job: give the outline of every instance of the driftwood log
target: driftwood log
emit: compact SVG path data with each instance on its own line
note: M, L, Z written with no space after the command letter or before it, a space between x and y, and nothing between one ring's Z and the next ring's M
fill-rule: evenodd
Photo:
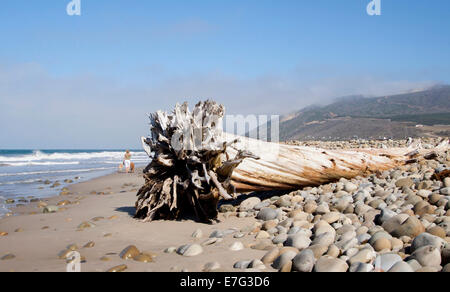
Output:
M149 138L142 138L143 147L152 160L144 170L145 185L137 192L136 213L135 217L147 221L158 219L179 219L186 212L194 212L199 221L208 222L217 218L217 205L220 199L233 200L238 192L274 190L294 190L308 186L315 186L345 178L351 178L389 169L412 161L416 156L425 154L417 144L404 148L335 150L328 150L311 147L294 146L267 142L222 132L222 120L225 111L223 106L211 101L199 102L191 112L186 103L182 105L177 104L172 114L159 111L150 115L151 133ZM448 140L437 147L443 149L448 149Z

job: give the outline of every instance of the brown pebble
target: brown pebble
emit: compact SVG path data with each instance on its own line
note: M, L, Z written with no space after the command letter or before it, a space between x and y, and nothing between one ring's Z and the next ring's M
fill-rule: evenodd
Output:
M436 225L428 229L427 232L431 234L439 237L445 239L446 235L446 231L441 227Z
M6 236L9 234L6 232L0 232L0 236Z
M85 248L91 248L95 246L95 242L93 241L91 241L87 243L82 247Z
M140 252L135 245L131 245L127 247L118 255L123 259L129 259L137 257L140 253Z
M106 219L104 217L98 216L100 217L95 217L91 220L96 222L104 219Z
M128 268L127 265L123 264L123 265L116 266L111 268L112 269L107 270L107 272L121 272L127 269Z
M22 232L25 231L21 228L18 228L14 231L18 233L20 232Z
M118 219L118 216L116 215L112 215L114 216L111 216L107 219L110 220Z
M64 200L59 202L58 201L57 206L63 206L71 204L70 203L70 201L66 200Z
M102 261L111 261L111 258L107 257L108 256L104 256L99 259Z
M8 254L4 256L0 259L3 260L10 260L15 258L16 256L12 254Z
M113 235L110 233L108 233L103 236L105 237L110 237Z
M391 242L389 239L382 237L381 237L374 242L373 247L377 252L384 250L390 250L392 246L391 247Z
M40 229L44 230L49 229L51 227L47 226L45 226Z
M142 253L133 258L135 261L147 263L149 262L153 262L153 257L151 255L144 253Z

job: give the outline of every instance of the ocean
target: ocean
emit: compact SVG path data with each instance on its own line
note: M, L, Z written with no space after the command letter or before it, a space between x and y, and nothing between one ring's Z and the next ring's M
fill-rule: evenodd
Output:
M124 150L0 150L0 217L7 213L9 207L21 202L17 200L29 200L31 197L36 198L44 198L58 195L62 188L68 185L64 180L70 179L76 182L84 181L115 172L122 161L124 154ZM147 165L151 160L144 151L136 150L131 150L132 160L137 167ZM61 185L54 188L49 187L57 180ZM16 202L12 204L4 203L7 199L12 199ZM52 184L43 184L47 179Z

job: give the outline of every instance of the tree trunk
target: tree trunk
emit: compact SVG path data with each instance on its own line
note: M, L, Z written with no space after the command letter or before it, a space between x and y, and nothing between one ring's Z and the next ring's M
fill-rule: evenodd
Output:
M275 190L293 190L308 186L315 186L345 178L351 178L389 169L407 162L423 152L416 149L418 144L407 148L334 150L328 150L311 147L294 146L267 142L234 135L222 132L222 120L224 113L224 107L211 101L199 102L191 113L186 104L176 106L172 115L159 111L150 115L151 127L151 137L142 139L144 150L154 159L144 170L145 185L137 192L136 217L148 221L159 219L180 219L186 212L193 211L200 221L208 222L217 218L217 204L220 199L230 200L236 197L236 192ZM448 149L448 141L438 147Z

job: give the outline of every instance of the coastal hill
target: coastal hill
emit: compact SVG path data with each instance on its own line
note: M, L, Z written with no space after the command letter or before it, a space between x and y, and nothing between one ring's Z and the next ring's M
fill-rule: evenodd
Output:
M280 141L295 140L343 140L355 138L370 139L382 139L386 138L401 139L408 137L423 137L450 136L450 85L438 85L425 90L386 96L368 98L361 96L354 96L338 98L331 104L324 106L311 106L280 118Z

